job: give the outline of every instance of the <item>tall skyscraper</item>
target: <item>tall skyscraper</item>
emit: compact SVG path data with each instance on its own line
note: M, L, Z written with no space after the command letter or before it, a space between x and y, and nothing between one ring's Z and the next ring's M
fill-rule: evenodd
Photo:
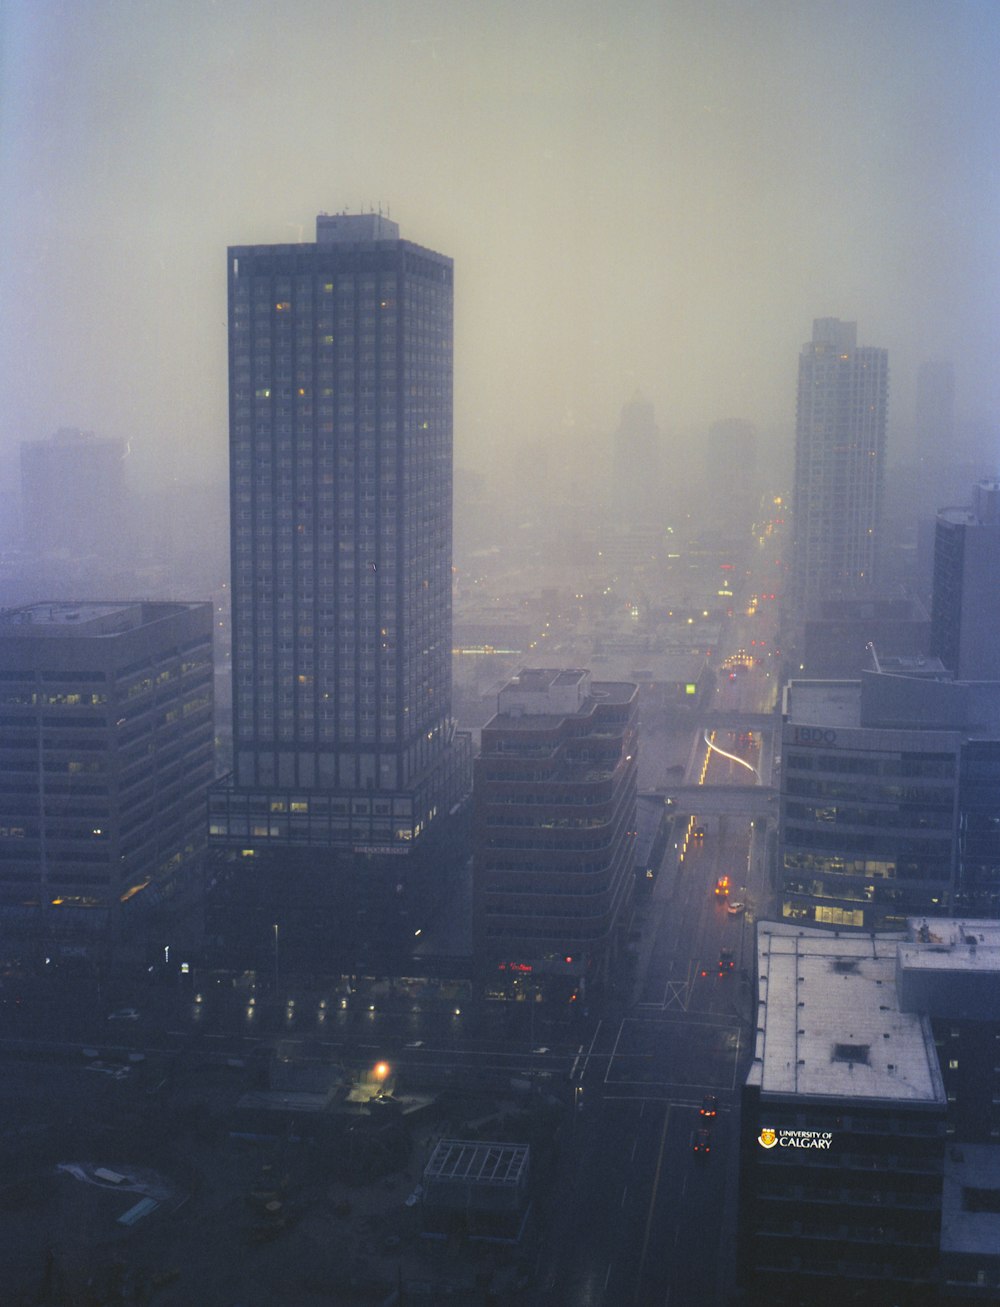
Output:
M752 521L757 504L757 462L756 458L757 432L753 423L745 419L731 418L714 422L708 430L703 471L705 483L712 488L713 519L725 521L728 526L743 533Z
M933 572L930 651L960 680L1000 681L1000 642L996 636L1000 619L1000 481L982 481L973 488L973 503L966 507L941 509L936 519Z
M452 341L452 260L399 238L398 225L377 214L319 216L315 243L231 247L228 256L234 768L231 786L217 789L211 801L210 840L245 855L293 845L379 855L410 853L469 789L470 754L451 717Z
M621 524L662 527L665 515L661 458L661 437L656 423L654 405L637 393L623 406L619 425L613 441L613 491L616 516Z
M815 320L812 340L803 346L799 363L793 525L793 599L800 620L808 616L820 599L849 594L871 586L876 578L882 507L888 399L888 351L856 345L856 323L830 319Z

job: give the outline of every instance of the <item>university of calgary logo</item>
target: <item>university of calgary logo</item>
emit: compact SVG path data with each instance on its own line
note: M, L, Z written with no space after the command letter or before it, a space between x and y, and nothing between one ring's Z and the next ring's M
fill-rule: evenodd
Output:
M770 1149L776 1145L777 1141L776 1131L773 1128L763 1127L758 1137L758 1141L763 1148Z

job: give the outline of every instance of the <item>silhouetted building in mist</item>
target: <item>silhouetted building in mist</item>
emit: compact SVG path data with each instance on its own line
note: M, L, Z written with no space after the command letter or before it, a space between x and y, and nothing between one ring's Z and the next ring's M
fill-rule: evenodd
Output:
M931 621L931 650L954 675L963 680L1000 680L1000 481L983 481L974 486L971 506L942 509L937 516L935 529Z
M913 598L872 595L864 598L824 600L820 602L815 616L805 622L801 658L804 675L810 678L856 677L872 665L870 649L916 659L927 654L930 636L930 619L925 609Z
M20 447L22 540L26 548L36 553L111 554L120 549L126 510L125 462L127 445L120 439L99 438L92 433L66 427L46 440L23 442Z
M724 521L728 529L749 527L756 507L756 428L752 422L742 419L724 419L712 424L708 432L705 460L705 479L711 490L714 519Z
M901 923L901 931L850 937L761 921L757 931L755 1055L743 1089L740 1117L740 1271L747 1300L785 1305L858 1303L871 1307L964 1301L997 1302L1000 1287L1000 1080L995 1051L1000 1032L1000 933L996 921L914 918Z
M793 519L793 598L799 620L807 618L820 600L871 586L876 578L881 525L888 397L888 351L856 344L856 323L820 318L814 322L813 339L803 347L799 362Z
M955 389L954 369L951 362L938 360L923 362L918 369L916 388L915 421L916 452L918 459L933 463L945 463L955 458L955 415L954 411Z
M0 916L5 934L58 941L83 939L97 946L144 942L157 910L177 892L192 891L205 846L205 801L213 773L213 720L212 605L208 603L115 603L37 604L0 613L0 689L4 726L0 747Z
M637 394L622 408L620 421L613 442L613 508L618 525L662 526L665 514L663 499L663 476L661 456L660 433L656 423L654 405Z
M395 861L415 851L470 789L470 749L451 717L452 489L452 261L400 238L397 225L378 214L319 216L313 244L232 247L228 252L234 773L231 786L217 788L211 801L210 840L239 862L287 849L315 868L319 848Z
M497 714L482 728L482 749L474 767L474 953L489 993L515 998L520 987L567 999L589 982L605 979L632 892L637 792L637 686L628 683L592 681L590 672L579 670L524 669L499 692Z

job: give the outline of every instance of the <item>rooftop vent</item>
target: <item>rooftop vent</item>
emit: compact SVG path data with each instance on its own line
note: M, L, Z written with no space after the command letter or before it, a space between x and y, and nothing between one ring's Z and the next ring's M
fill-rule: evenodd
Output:
M859 1063L865 1065L869 1063L870 1044L857 1044L835 1043L833 1049L831 1060L837 1062Z
M834 972L842 974L853 974L858 972L859 966L859 959L855 958L835 958L832 963L832 968Z

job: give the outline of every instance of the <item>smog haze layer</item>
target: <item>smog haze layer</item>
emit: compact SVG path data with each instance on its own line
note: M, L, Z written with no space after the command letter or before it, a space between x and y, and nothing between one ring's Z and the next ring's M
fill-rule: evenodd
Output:
M314 239L315 214L382 206L410 239L456 259L456 462L487 473L512 450L557 434L585 455L615 427L622 404L638 391L654 403L662 431L681 447L712 421L736 415L791 439L797 353L818 315L858 320L860 342L889 348L892 370L891 457L908 444L916 369L928 357L955 361L958 416L988 422L1000 409L996 142L1000 137L1000 9L990 0L851 0L835 5L796 0L589 3L584 0L291 1L275 8L240 0L181 0L167 5L129 0L10 0L2 22L2 386L0 478L14 484L17 444L71 425L130 440L138 470L151 479L224 479L227 463L225 246Z

